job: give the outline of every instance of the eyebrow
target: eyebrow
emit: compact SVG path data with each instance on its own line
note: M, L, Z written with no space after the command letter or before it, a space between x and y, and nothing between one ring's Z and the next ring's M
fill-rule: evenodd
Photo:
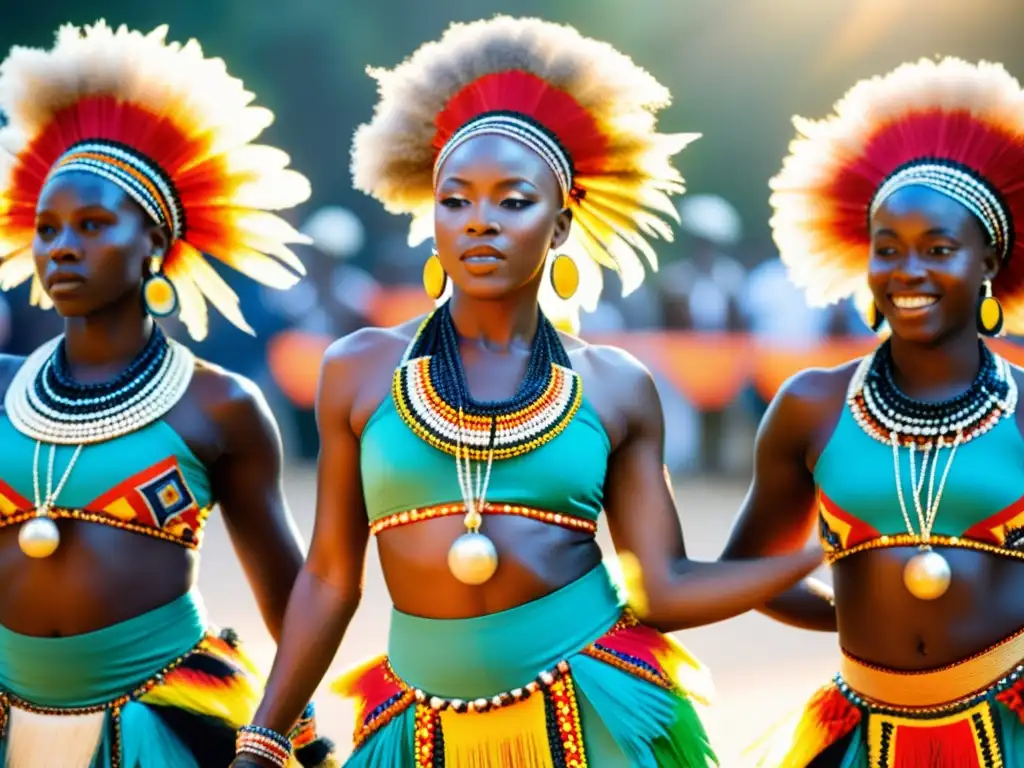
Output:
M937 227L927 230L924 234L925 236L946 237L952 239L956 239L956 235L952 231L942 227ZM899 239L900 236L894 230L887 228L883 228L875 231L875 236L887 236Z
M501 180L496 186L500 188L528 188L531 190L537 190L536 185L524 178L515 177ZM453 184L457 186L472 186L471 182L465 179L458 177L447 177L442 182L442 186L446 184Z

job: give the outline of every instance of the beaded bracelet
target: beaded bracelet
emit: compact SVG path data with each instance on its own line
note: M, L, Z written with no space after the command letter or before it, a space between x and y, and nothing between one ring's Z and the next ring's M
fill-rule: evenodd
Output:
M315 741L317 737L314 705L311 701L306 707L299 719L290 731L288 735L292 745L293 749L297 751Z
M248 754L260 757L271 762L278 768L287 768L292 755L292 746L289 739L270 729L252 725L245 725L238 729L236 740L236 755Z

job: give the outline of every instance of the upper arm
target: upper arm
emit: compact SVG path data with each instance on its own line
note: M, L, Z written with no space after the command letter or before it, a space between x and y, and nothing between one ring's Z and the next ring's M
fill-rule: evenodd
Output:
M278 426L264 396L255 385L242 377L223 373L225 386L229 390L218 406L217 420L222 430L223 451L212 467L211 478L215 497L218 501L229 532L244 562L254 557L263 562L291 562L292 566L302 557L297 533L285 502L283 491L283 453Z
M838 377L836 371L808 370L796 375L784 384L771 403L759 427L756 439L753 478L722 556L727 559L752 557L796 551L805 546L816 524L815 481L809 463L809 455L814 437L828 421L829 414L836 409Z
M317 475L316 521L306 567L349 598L356 599L360 593L369 531L361 482L359 438L353 426L352 416L365 359L371 351L361 331L334 343L325 356L321 369L316 405L316 417L320 440Z
M686 556L682 529L664 468L664 418L659 396L652 376L643 366L625 353L615 350L620 361L606 372L621 386L622 402L626 417L626 432L624 438L610 456L605 488L605 509L611 535L617 551L632 553L643 566L648 577L669 578L674 562Z

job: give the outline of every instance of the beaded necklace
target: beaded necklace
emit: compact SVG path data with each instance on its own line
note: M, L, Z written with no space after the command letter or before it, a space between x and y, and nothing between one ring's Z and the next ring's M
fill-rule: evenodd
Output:
M85 445L108 441L145 427L161 418L181 399L188 387L194 370L195 358L187 348L169 340L157 325L154 330L142 351L123 372L110 381L97 384L81 384L72 378L68 366L63 335L46 343L29 356L14 378L6 394L4 404L9 420L16 430L37 441L32 465L36 515L23 525L19 533L19 545L31 557L48 557L59 546L59 530L49 515ZM76 445L75 450L60 480L54 485L54 462L57 445ZM40 455L43 442L50 445L45 495L41 490Z
M493 450L493 460L507 459L527 453L552 440L566 427L582 403L582 384L579 376L571 370L569 358L553 325L541 313L525 376L513 398L500 401L477 401L470 395L459 351L457 335L447 302L425 320L393 378L392 397L401 418L421 439L454 457L466 453L472 460L486 461Z
M916 513L920 534L920 551L906 563L903 576L908 590L920 599L934 599L945 593L951 581L951 572L948 562L930 547L930 538L948 475L959 446L989 432L1001 419L1013 416L1017 405L1018 389L1009 364L995 355L979 340L981 359L979 371L970 388L955 397L936 403L925 403L913 400L900 391L896 383L890 341L886 341L872 354L862 360L851 380L847 395L847 403L857 423L867 435L892 447L897 497L906 527L911 536L916 536L906 501L900 470L900 449L908 449L912 505ZM936 477L942 448L949 448L949 454L936 489ZM918 452L922 455L919 469L916 458ZM926 480L928 484L926 497L922 498Z
M448 555L448 566L457 579L471 585L486 582L497 569L497 554L492 541L478 531L492 462L522 455L552 440L569 424L582 403L582 381L574 371L556 330L541 312L524 378L513 398L497 401L478 401L470 394L459 350L457 334L447 302L425 319L393 378L392 397L399 415L411 430L427 443L455 457L466 514L464 520L466 531L452 546ZM486 472L478 465L474 484L471 461L486 463Z

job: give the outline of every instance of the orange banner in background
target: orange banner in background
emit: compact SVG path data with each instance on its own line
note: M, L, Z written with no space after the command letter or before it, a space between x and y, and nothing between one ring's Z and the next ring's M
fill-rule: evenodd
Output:
M590 342L615 346L626 350L653 371L668 379L687 401L702 410L719 410L731 404L747 386L753 386L764 400L770 400L787 379L802 370L815 367L832 367L870 352L879 341L871 337L831 338L819 344L799 349L757 341L747 334L714 334L677 331L640 331L611 334L594 334L587 337ZM283 331L269 341L268 364L272 375L284 394L299 408L310 408L314 405L321 358L333 339L297 331ZM388 290L375 307L372 316L380 326L395 325L430 310L432 303L419 288ZM1024 347L1003 339L990 341L993 349L1014 364L1024 365Z

